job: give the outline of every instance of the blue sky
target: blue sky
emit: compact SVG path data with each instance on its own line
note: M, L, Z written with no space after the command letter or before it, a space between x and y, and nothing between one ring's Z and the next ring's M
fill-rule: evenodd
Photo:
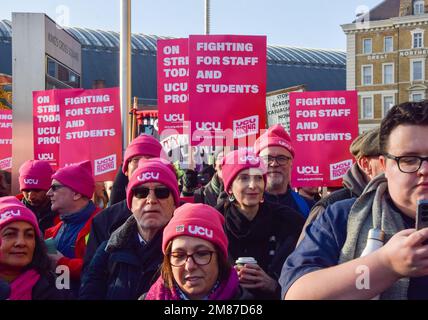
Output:
M346 50L345 36L339 25L352 22L359 7L364 6L372 8L379 4L382 0L227 0L211 0L211 34L220 34L267 35L268 44L275 45L285 45L312 48L339 49ZM119 7L120 0L1 0L0 19L11 19L11 12L44 12L54 19L66 25L105 30L119 31L120 26ZM139 33L177 37L186 37L191 34L204 34L204 0L132 0L132 13L133 18L132 29L133 33Z

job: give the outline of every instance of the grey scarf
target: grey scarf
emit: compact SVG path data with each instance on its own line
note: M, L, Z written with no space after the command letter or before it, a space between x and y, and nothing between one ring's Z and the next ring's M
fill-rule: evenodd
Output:
M364 190L362 194L355 202L352 207L348 218L347 231L347 237L344 245L342 248L339 259L339 263L343 263L354 259L360 257L366 245L368 233L371 228L377 228L385 231L385 244L395 234L400 231L406 229L401 215L392 208L386 200L387 190L387 181L383 173L373 179ZM381 299L393 300L400 299L407 299L407 292L409 284L409 278L402 278L381 294Z

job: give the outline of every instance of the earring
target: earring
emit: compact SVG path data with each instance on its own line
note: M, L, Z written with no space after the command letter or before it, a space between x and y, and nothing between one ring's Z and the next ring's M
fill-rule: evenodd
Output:
M264 203L265 199L263 197L260 201L260 203Z
M230 194L228 198L230 202L234 202L235 200L235 198L233 194L231 194L231 196Z

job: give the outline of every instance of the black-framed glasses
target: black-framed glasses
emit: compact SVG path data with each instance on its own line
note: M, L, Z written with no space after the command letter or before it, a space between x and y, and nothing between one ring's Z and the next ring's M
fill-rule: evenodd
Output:
M273 156L265 155L267 156L261 156L261 157L264 161L266 163L269 165L273 164L275 161L281 166L283 166L287 164L292 158L288 156L283 155L275 156L277 157Z
M149 188L147 187L140 186L132 189L133 193L133 194L136 198L141 199L147 198L150 192L150 190L153 190L157 199L165 199L169 197L170 193L171 193L169 189L164 187Z
M66 186L58 184L52 184L50 187L50 191L51 189L54 193L55 192L60 189Z
M399 170L404 173L413 173L419 170L421 166L423 161L427 161L428 163L428 157L412 156L394 156L388 153L383 154L385 157L396 161L398 166Z
M180 267L185 265L189 258L192 258L193 261L196 265L201 266L207 265L211 262L213 254L215 253L215 251L203 250L199 250L201 251L197 251L192 254L188 254L183 252L172 252L168 255L170 264L175 267Z

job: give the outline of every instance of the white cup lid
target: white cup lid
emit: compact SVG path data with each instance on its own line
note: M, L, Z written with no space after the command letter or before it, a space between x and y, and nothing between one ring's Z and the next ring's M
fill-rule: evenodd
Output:
M252 257L239 257L236 261L235 263L238 264L257 264L257 261Z

